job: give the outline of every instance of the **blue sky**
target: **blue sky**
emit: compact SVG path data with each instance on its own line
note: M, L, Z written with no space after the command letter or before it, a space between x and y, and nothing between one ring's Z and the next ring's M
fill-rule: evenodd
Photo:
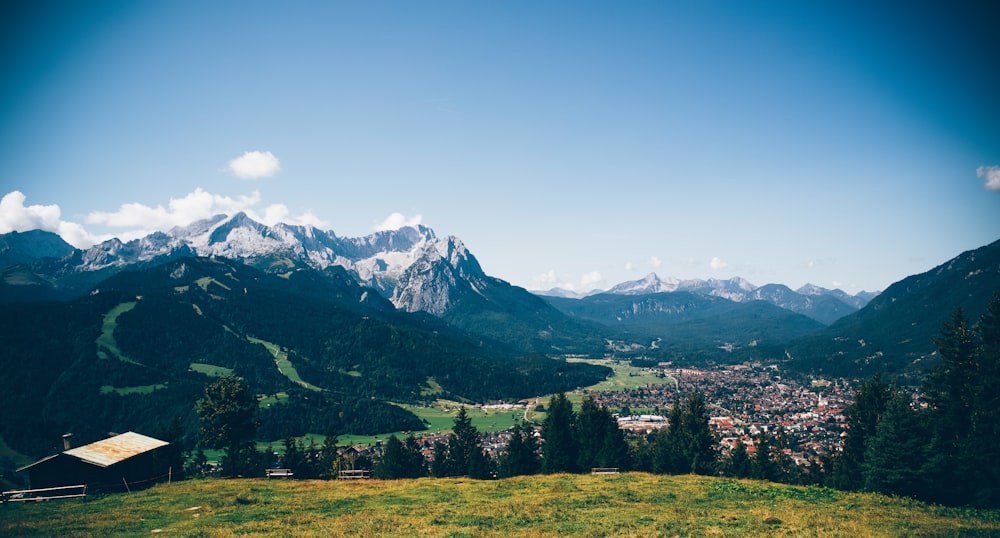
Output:
M875 290L1000 238L1000 44L991 3L749 2L273 2L269 1L55 2L3 2L0 22L0 231L50 228L77 245L115 235L126 239L221 212L245 209L262 220L314 224L343 236L360 236L382 227L418 222L463 240L488 273L529 289L601 289L654 272L679 278L744 277L752 282Z

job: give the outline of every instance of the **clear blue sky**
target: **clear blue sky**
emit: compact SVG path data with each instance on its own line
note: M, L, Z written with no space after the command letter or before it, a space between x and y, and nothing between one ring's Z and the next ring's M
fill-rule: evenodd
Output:
M808 282L849 292L878 289L1000 238L1000 51L995 2L597 2L409 2L266 1L54 2L43 0L0 3L0 232L40 227L59 231L77 245L113 234L126 239L218 212L245 208L261 219L314 224L343 236L366 235L384 224L416 221L463 240L488 273L533 290L553 287L604 288L654 272L680 278L743 277L758 285L776 281L795 288Z

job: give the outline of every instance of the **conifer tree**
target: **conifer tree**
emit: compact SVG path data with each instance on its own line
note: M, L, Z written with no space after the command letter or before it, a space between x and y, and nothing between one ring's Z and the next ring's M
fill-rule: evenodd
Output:
M578 438L578 455L577 468L584 471L593 468L616 468L623 469L628 467L629 452L628 445L612 414L606 407L598 405L592 397L588 397L582 402L580 410L577 414L575 432Z
M857 490L864 486L863 468L868 442L875 435L878 424L892 395L892 390L882 379L881 375L876 373L873 377L862 384L855 393L855 401L847 410L847 433L841 452L833 461L832 482L835 488L847 490Z
M736 447L731 452L726 467L726 475L735 478L748 478L751 474L751 464L746 446L741 440L737 439Z
M940 364L928 379L926 391L934 419L934 431L928 472L935 485L929 500L950 504L974 504L987 507L1000 507L1000 471L996 463L1000 457L1000 396L997 392L1000 375L1000 295L995 294L977 324L971 328L961 308L957 308L935 342L941 358Z
M927 497L929 482L924 468L928 460L930 446L930 432L924 412L919 412L911 408L909 396L898 392L891 399L873 437L869 441L863 465L864 485L867 490L908 497Z
M439 451L435 447L435 458L432 469L435 476L467 476L478 479L488 479L492 470L488 461L479 444L478 431L472 423L464 406L459 409L453 425L452 432L448 437L447 444ZM438 460L439 455L444 458L442 462Z
M651 446L653 472L665 474L681 474L686 472L684 463L685 459L682 426L682 412L680 400L676 398L667 417L667 427L666 431L661 430L657 432Z
M328 431L321 446L316 463L315 476L319 478L330 478L336 475L339 469L336 468L338 461L338 451L337 447L338 439L336 434L332 431Z
M285 453L282 459L282 466L291 470L294 476L298 476L301 478L306 478L303 468L305 467L306 458L302 451L301 446L294 437L290 436L283 441Z
M575 418L571 402L567 399L565 393L560 392L551 398L547 407L547 414L542 426L542 436L544 440L543 449L542 472L547 473L576 472L577 468L578 449L577 438L573 431Z
M415 438L411 434L404 441L392 434L385 443L382 456L376 464L374 471L374 476L381 479L392 479L417 478L425 475L425 464Z
M766 431L762 430L758 436L756 446L756 451L752 459L751 468L752 478L763 480L774 480L775 476L774 464L772 459L771 448L771 441L770 437Z
M524 475L531 475L537 473L539 468L539 462L535 440L533 434L533 428L526 422L523 426L516 424L512 428L510 440L505 451L501 456L498 463L498 476L503 477L508 477Z
M681 441L684 452L684 459L683 464L688 468L681 471L695 474L706 475L712 474L716 468L715 438L710 428L708 412L705 403L704 396L696 391L687 398L681 418L681 426L683 434Z

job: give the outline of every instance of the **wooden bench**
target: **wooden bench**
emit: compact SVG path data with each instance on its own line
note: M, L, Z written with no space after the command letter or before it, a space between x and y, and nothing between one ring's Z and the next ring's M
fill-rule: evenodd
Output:
M366 470L341 470L338 475L338 479L343 480L349 480L370 479L370 471Z
M592 468L591 473L593 475L616 475L620 473L619 468Z
M11 502L41 501L70 498L82 498L86 496L86 491L87 487L84 483L80 485L76 485L47 488L3 491L0 495L0 502L4 503Z
M286 478L290 477L294 474L291 469L283 468L269 468L265 470L265 474L267 478L272 478L281 477Z

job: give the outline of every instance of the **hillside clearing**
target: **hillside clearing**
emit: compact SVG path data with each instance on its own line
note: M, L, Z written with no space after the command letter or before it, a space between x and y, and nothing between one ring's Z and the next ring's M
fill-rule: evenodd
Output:
M190 536L486 536L790 536L801 535L857 538L883 536L988 536L1000 532L999 512L944 508L871 494L844 493L822 488L786 486L753 481L684 476L625 474L616 476L554 475L486 481L463 479L434 479L344 482L246 479L232 480L195 480L159 486L138 493L109 495L84 501L53 501L45 503L15 503L0 510L0 536L96 535L145 536L155 533Z

